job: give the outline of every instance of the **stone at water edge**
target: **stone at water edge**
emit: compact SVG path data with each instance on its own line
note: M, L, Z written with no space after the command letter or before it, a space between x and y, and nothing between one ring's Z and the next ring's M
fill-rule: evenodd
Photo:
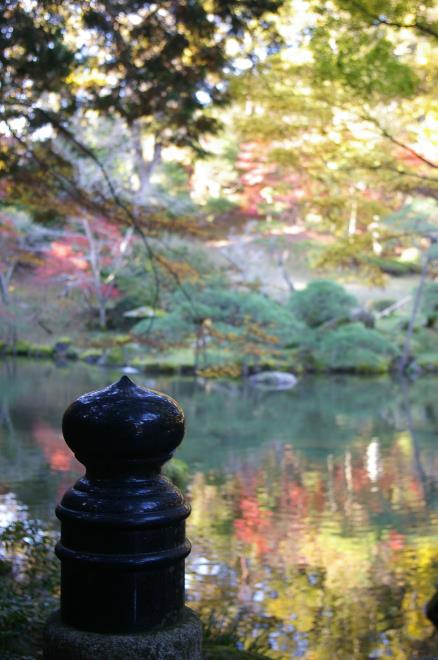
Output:
M251 385L257 387L265 389L278 390L292 389L298 382L297 378L293 373L274 371L266 371L250 376L248 380Z
M127 374L139 374L140 372L140 370L135 367L129 366L130 365L123 367L121 370L122 373Z

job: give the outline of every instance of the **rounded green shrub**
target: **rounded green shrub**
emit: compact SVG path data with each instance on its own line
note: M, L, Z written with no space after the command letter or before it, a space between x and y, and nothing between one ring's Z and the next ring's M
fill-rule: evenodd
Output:
M14 345L10 345L8 352L20 356L28 356L31 352L32 346L30 342L23 340L18 340Z
M81 360L91 364L95 364L99 362L102 358L103 354L101 353L103 352L96 349L87 349L81 353L79 357L80 359Z
M303 321L308 326L313 328L318 327L329 321L340 319L344 317L348 318L351 310L358 305L356 298L348 293L343 287L335 282L327 280L318 280L309 284L303 291L299 291L292 294L290 302L290 307L292 311L298 319Z
M427 353L423 353L417 356L416 357L416 363L423 371L435 373L438 371L438 352L429 352Z
M431 282L426 284L424 291L422 304L421 309L422 312L426 317L428 325L434 325L438 317L438 282Z
M176 290L171 297L167 312L153 320L145 319L136 324L132 330L134 335L143 336L171 345L176 345L194 338L199 320L206 320L227 339L221 339L221 345L233 343L232 336L236 340L242 336L250 334L252 324L272 338L275 345L294 345L298 343L305 328L295 317L287 307L257 292L233 289L226 280L213 280L206 283L186 284L184 291Z
M371 264L378 267L383 272L394 277L402 277L413 273L415 274L420 271L420 266L418 263L410 261L402 261L398 259L394 259L387 257L374 257L369 260Z
M111 348L106 354L105 357L105 363L109 365L114 365L116 366L125 364L125 359L123 349L119 346Z
M29 355L33 357L43 358L45 357L47 358L53 356L54 351L53 347L49 345L36 345L31 344L29 351Z
M366 328L361 324L349 324L323 335L315 352L316 365L322 370L339 371L352 371L364 373L382 373L388 371L393 360L396 356L398 351L394 344L376 330Z

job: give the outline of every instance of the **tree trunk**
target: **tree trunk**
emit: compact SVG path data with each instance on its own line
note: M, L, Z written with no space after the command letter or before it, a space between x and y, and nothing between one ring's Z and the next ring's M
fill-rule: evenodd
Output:
M137 201L140 205L147 205L151 192L151 177L156 167L161 163L162 153L162 146L156 135L154 141L153 155L150 161L145 160L142 142L142 136L141 123L135 120L131 126L131 133L134 149L136 169L139 179L139 188L136 195Z
M355 197L353 196L351 204L351 208L349 221L348 228L348 236L352 236L356 234L357 224L357 201Z
M9 306L12 301L9 292L9 287L16 264L14 261L7 269L6 272L0 272L0 296L5 306ZM15 349L17 341L17 331L15 319L15 314L12 314L11 318L5 324L6 335L5 339L7 344L12 347L13 355L15 355Z
M426 502L430 499L429 496L427 481L427 476L422 463L421 460L420 448L414 426L411 409L409 393L409 384L405 377L402 377L401 382L401 386L403 398L403 406L405 414L408 431L412 441L413 452L414 472L415 472L422 489L422 494Z
M0 294L4 304L8 305L12 302L9 294L9 286L15 267L15 262L9 266L6 272L0 272Z
M12 353L15 357L16 353L17 335L17 330L14 324L13 320L9 326L7 343L11 348L12 346Z
M99 325L101 329L106 329L106 299L102 291L102 279L99 255L99 247L93 234L88 220L83 217L82 222L85 234L88 242L90 263L93 280L94 291L98 305L99 317Z
M102 329L106 329L107 321L106 305L106 301L103 297L98 300L99 310L99 327Z
M407 366L411 356L411 342L414 329L415 321L421 305L423 293L427 277L429 266L429 258L425 254L421 273L419 285L415 293L412 311L407 330L404 343L402 354L399 365L399 371L404 372Z
M282 250L279 255L278 261L281 271L283 278L287 284L288 288L291 293L295 292L295 287L290 277L286 264L286 260L289 255L289 250Z

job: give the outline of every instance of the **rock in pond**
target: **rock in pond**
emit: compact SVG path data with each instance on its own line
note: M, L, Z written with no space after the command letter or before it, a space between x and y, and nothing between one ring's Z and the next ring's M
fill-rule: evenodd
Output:
M140 373L140 370L137 368L132 366L126 365L128 366L124 366L121 370L124 374L136 374Z
M298 381L297 377L293 373L274 371L266 371L250 376L248 380L251 385L259 388L273 390L282 390L294 388Z

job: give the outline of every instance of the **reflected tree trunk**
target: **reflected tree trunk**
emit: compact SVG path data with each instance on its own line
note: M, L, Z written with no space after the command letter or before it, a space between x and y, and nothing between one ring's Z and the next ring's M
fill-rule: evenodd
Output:
M9 287L12 277L13 273L15 269L16 262L13 262L4 272L0 271L0 292L1 298L4 304L8 306L11 302L11 299L9 291Z
M106 306L107 302L103 289L101 266L98 241L93 234L89 221L85 217L82 221L88 244L88 251L90 264L93 280L93 287L98 307L99 321L99 326L102 330L106 328L107 320Z
M294 284L291 279L287 267L287 259L290 253L289 250L282 250L279 255L278 260L278 264L281 270L282 275L284 280L285 281L290 293L295 293L295 288Z
M414 470L422 489L424 499L427 502L429 498L428 479L421 460L421 454L417 436L414 429L414 424L413 420L409 392L409 384L407 378L401 378L401 386L403 398L403 407L406 421L407 429L411 438L414 460Z
M0 426L6 429L7 435L8 440L13 440L15 436L15 430L10 410L10 402L5 396L0 403Z

